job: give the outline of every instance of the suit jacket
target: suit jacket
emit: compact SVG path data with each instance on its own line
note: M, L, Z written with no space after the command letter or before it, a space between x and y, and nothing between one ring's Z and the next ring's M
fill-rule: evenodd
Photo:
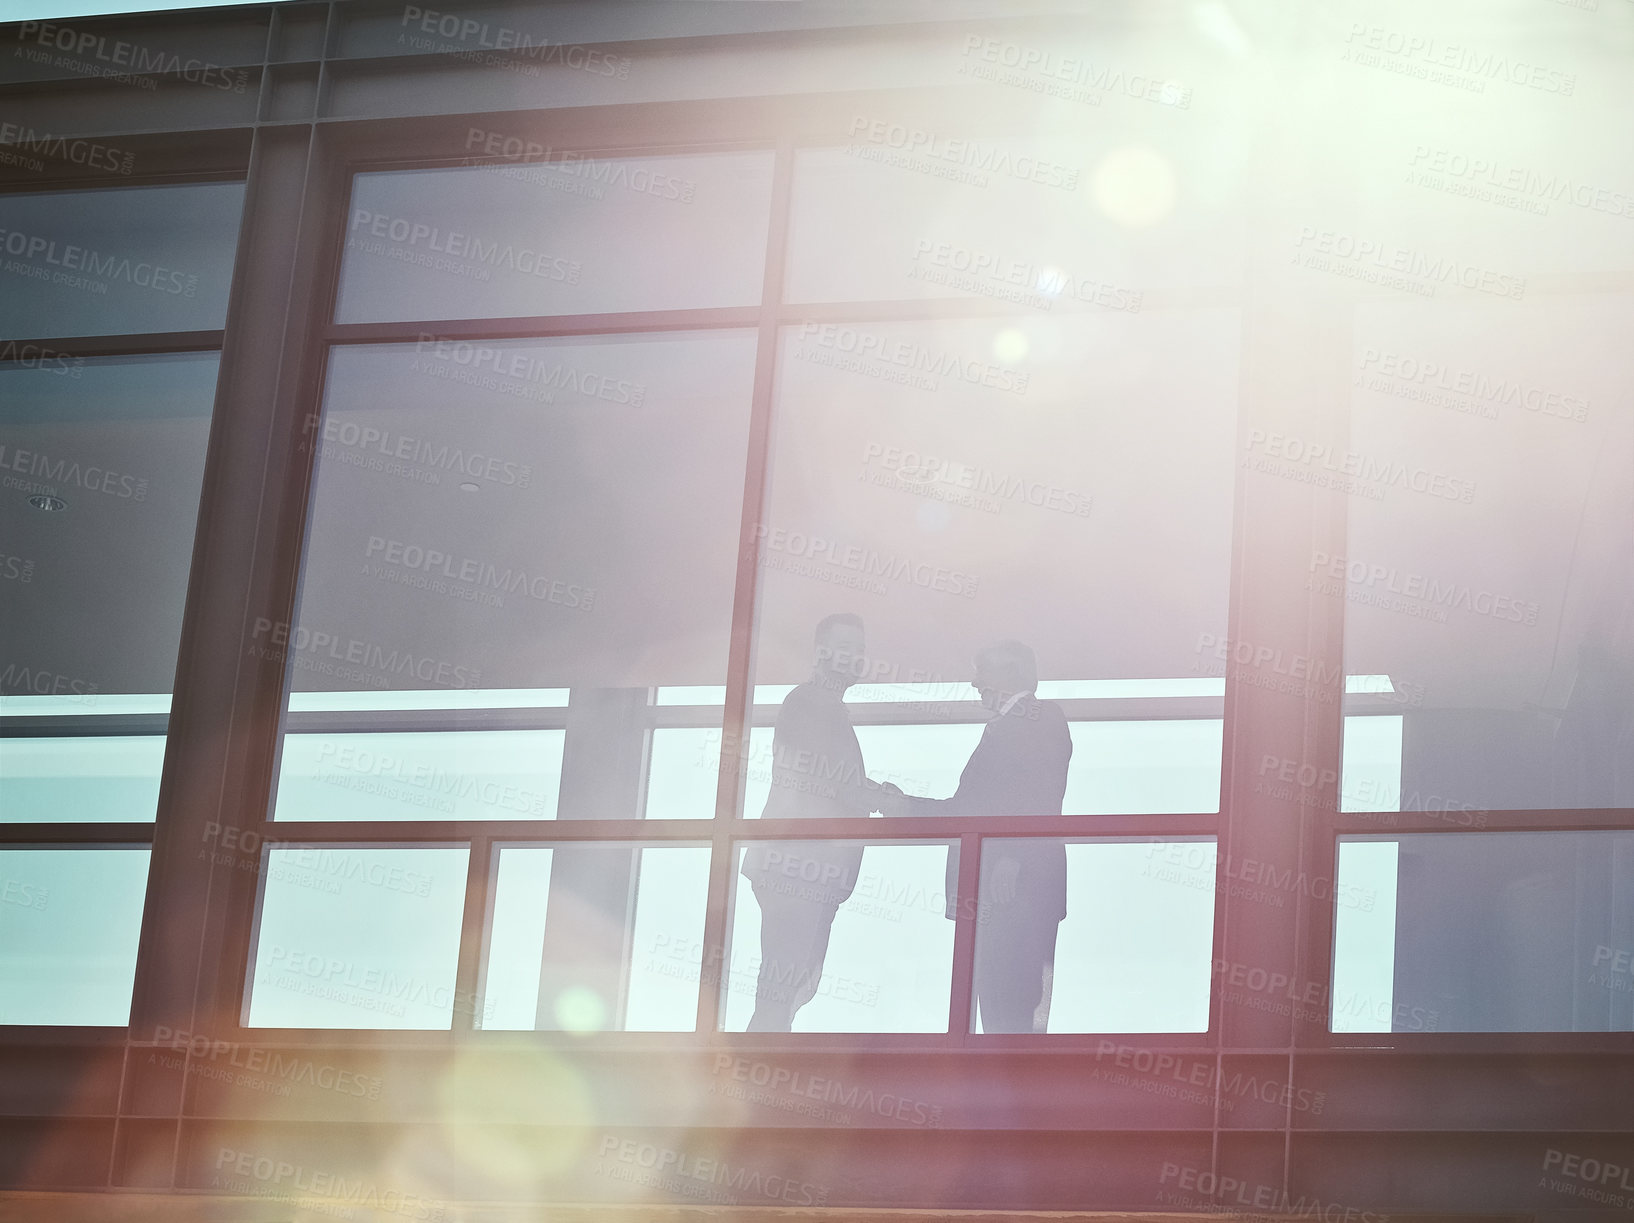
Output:
M780 708L774 728L772 782L762 819L868 818L872 805L872 788L864 773L861 749L840 692L807 681L790 692ZM779 893L838 905L848 899L855 887L863 853L862 845L784 841L751 845L746 853L740 873L749 880L767 885Z
M916 815L998 816L1061 815L1072 744L1065 716L1057 705L1026 693L1008 711L990 720L962 773L956 794L945 800L915 799ZM990 844L984 853L980 876L981 894L987 894L990 873L999 858L1012 858L1019 863L1016 904L1025 904L1039 919L1059 921L1066 915L1066 859L1064 843L1055 839L1025 838ZM947 918L955 917L960 852L955 845L949 851L945 884Z

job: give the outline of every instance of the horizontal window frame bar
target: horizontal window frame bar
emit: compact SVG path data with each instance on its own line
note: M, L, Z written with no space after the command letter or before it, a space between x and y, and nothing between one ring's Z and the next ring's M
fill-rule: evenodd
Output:
M764 311L759 305L600 313L369 322L328 322L322 340L330 345L412 343L428 336L447 341L520 340L583 335L621 335L680 330L712 330L754 327ZM952 319L1009 319L1040 316L1035 308L978 297L964 298L941 298L865 300L830 303L781 303L764 307L781 329L803 325L934 322ZM1203 294L1197 302L1172 302L1170 309L1241 307L1240 295L1223 287L1219 294ZM1088 305L1048 311L1049 316L1115 316L1122 312Z
M0 847L33 847L93 848L100 844L116 847L131 845L152 845L155 826L154 820L123 822L20 822L14 823L0 822Z
M1425 833L1478 835L1496 832L1517 832L1634 831L1634 808L1546 808L1542 809L1461 810L1440 812L1420 810L1371 812L1323 812L1324 820L1333 836L1367 836L1386 841L1407 833ZM1379 826L1387 816L1397 821L1387 827Z
M158 355L186 352L219 352L223 345L224 329L205 329L190 331L65 336L41 338L0 338L0 351L17 351L30 346L48 350L52 356L82 358ZM17 358L0 361L0 367L21 364Z
M330 322L323 328L322 341L332 346L417 343L429 340L454 342L604 335L609 336L695 330L753 330L760 320L761 308L756 305L675 310L659 310L472 319L377 322Z
M386 847L401 843L414 847L435 842L463 843L485 840L508 843L533 843L602 841L631 843L794 840L943 841L970 835L987 838L1027 837L1109 839L1217 838L1219 813L1168 813L1151 815L991 816L950 816L853 819L771 820L749 819L645 820L387 821L261 821L246 827L279 844L355 842Z
M168 733L169 713L157 714L59 715L0 715L0 738L76 738L142 736L163 736Z

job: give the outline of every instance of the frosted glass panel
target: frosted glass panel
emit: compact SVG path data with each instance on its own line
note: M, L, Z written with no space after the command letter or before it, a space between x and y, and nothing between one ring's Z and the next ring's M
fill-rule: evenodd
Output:
M288 820L544 820L556 818L565 731L548 729L521 731L308 734L285 736L274 819Z
M0 777L4 778L4 800L0 804L0 822L147 822L155 819L165 743L163 735L30 738L0 736Z
M326 846L268 848L245 1025L252 1027L366 1029L448 1029L457 1008L468 1014L481 1009L479 1000L457 994L455 976L467 876L467 847L354 847Z
M124 1026L128 1024L150 854L146 847L123 848L0 848L0 1024Z
M487 928L482 994L487 1005L481 1026L491 1029L693 1031L696 1022L710 851L706 846L619 846L502 846L497 855L494 898Z

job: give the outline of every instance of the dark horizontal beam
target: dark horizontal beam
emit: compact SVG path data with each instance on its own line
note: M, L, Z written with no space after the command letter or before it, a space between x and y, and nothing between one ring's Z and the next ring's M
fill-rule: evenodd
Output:
M58 845L71 848L92 848L99 844L120 845L146 845L152 842L155 824L151 820L144 822L50 822L10 823L0 821L0 845L12 847L27 846L45 847Z
M1111 837L1212 837L1216 832L1218 814L1160 814L1156 815L1060 815L997 817L958 817L780 820L743 819L723 825L712 819L691 820L415 821L281 821L265 823L263 835L273 841L374 844L400 841L425 842L489 839L504 842L543 843L573 841L706 841L728 833L735 840L811 839L894 840L949 840L973 833L986 837L1039 836L1093 839Z
M0 339L0 363L8 361L34 361L42 351L52 357L83 358L141 355L163 353L215 351L221 348L224 332L220 329L209 330L93 336Z
M332 344L409 343L439 340L472 341L737 328L750 329L758 324L760 311L757 305L689 310L642 311L573 315L370 323L332 323L325 329L324 338Z

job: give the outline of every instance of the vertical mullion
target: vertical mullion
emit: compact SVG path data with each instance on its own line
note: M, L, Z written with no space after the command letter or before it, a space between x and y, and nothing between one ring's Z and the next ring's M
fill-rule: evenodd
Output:
M493 837L477 834L467 843L469 852L466 887L456 973L454 1005L450 1028L457 1033L478 1030L477 1014L484 1001L477 993L481 976L481 956L489 914L489 881L493 871ZM461 1019L461 998L470 1000L470 1012Z
M966 833L959 838L959 868L956 889L956 912L947 1042L957 1046L966 1046L973 1042L973 971L979 898L977 894L982 840L977 833Z
M758 556L757 529L762 518L770 461L772 413L793 174L794 142L787 133L779 138L775 152L746 461L745 485L730 636L716 807L699 994L696 1031L714 1033L720 1025L720 988L711 989L711 963L718 968L714 985L724 987L727 902L733 863L732 833L744 787L748 756L747 743L752 717L754 623L758 594Z

